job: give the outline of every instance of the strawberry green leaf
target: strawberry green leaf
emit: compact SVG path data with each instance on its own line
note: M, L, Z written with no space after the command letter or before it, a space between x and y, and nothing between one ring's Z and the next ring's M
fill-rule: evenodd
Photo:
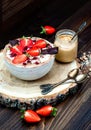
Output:
M41 25L42 32L41 30L40 34L46 34L46 31L44 27L42 26Z
M51 115L55 117L57 113L57 108L53 107L52 110L52 111Z

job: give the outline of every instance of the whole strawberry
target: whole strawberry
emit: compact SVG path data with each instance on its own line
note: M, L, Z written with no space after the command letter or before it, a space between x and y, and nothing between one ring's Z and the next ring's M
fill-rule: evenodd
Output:
M42 27L44 26L41 26L42 30L40 33L41 34L45 34L50 35L54 33L55 33L56 29L54 27L47 25L46 26Z
M44 106L40 108L37 110L36 109L36 113L42 116L51 116L49 115L53 116L56 116L57 110L57 108L55 108L50 105L45 105L47 106Z

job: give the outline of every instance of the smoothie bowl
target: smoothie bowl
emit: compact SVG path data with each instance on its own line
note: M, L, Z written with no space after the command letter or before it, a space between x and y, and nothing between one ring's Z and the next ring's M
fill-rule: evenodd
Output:
M58 50L58 48L54 47L54 45L48 41L44 39L36 37L31 37L33 38L27 37L22 37L24 38L13 39L15 40L10 40L8 44L5 46L4 51L3 50L5 64L9 72L16 77L23 80L35 80L40 78L47 74L52 68L54 62L55 56Z

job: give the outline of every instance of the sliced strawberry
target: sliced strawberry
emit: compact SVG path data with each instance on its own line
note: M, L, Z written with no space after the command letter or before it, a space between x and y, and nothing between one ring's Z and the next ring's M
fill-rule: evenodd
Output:
M27 40L27 45L28 47L32 47L33 45L33 41L30 39Z
M38 48L34 47L35 48L31 48L31 49L27 51L28 54L32 56L38 56L40 54L40 50Z
M45 48L47 44L45 40L41 39L39 40L37 40L34 45L34 47L43 48Z
M32 47L33 45L33 43L31 39L26 38L22 38L21 40L20 38L20 46L24 49L26 47Z
M12 61L12 63L17 64L19 64L25 62L27 60L27 56L24 54L20 54L22 55L18 55L15 57L14 58Z
M22 49L19 45L15 45L17 46L10 47L10 51L14 54L18 55L22 54Z
M21 116L22 119L23 117L25 121L29 123L32 123L39 122L41 119L35 111L31 110L27 110L23 113L25 114Z

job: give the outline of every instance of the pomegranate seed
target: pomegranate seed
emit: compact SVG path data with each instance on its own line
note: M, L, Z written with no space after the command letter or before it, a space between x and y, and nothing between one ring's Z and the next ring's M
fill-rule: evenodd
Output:
M40 63L37 61L34 63L37 65Z
M11 52L10 57L15 57L17 55L13 53L12 54Z
M37 57L33 57L32 61L33 60L37 60L38 58Z
M27 63L31 63L31 60L27 60Z
M53 47L49 44L47 44L47 48L51 48Z
M23 63L24 66L28 64L27 63Z

